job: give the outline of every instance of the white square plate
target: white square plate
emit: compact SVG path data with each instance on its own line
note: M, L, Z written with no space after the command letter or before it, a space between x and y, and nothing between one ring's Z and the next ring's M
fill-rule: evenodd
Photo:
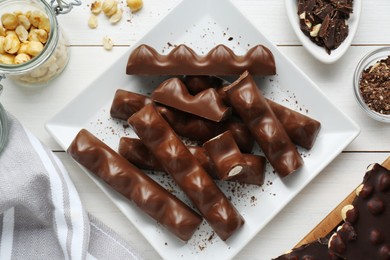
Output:
M230 183L217 183L227 195L246 220L245 226L226 242L220 240L205 222L190 241L183 243L143 213L138 211L136 207L99 180L87 172L97 184L113 201L123 213L139 230L164 259L223 259L232 258L296 195L340 153L359 133L357 125L341 112L327 99L316 85L308 78L269 41L245 18L229 0L197 0L184 0L124 55L101 75L76 98L46 124L46 129L65 150L81 128L86 128L114 149L118 147L119 138L125 135L130 136L135 134L122 122L110 118L109 111L116 88L121 88L147 94L164 79L156 77L141 77L125 75L125 70L128 57L133 48L142 43L149 44L161 52L168 53L174 44L184 43L195 49L199 54L203 54L220 42L230 47L238 54L243 54L251 47L257 44L264 44L273 52L277 66L277 75L270 77L256 77L256 82L266 96L291 108L305 113L321 122L322 128L314 146L310 151L301 150L305 163L304 167L291 176L281 180L268 164L265 183L262 187L248 185L244 186ZM163 174L157 174L154 178L180 198L188 202L169 177Z

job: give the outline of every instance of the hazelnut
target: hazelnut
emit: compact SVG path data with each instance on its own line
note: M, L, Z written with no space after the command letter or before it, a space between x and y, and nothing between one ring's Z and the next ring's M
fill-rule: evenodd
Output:
M119 22L121 20L123 11L121 8L118 8L116 13L115 14L111 16L109 20L111 24L115 24Z
M140 10L143 6L143 1L141 0L127 0L127 5L130 9L131 12L134 13Z
M5 37L4 45L3 47L5 51L6 52L10 54L14 54L18 51L20 46L20 42L18 37L12 34L10 34Z
M101 1L95 1L91 4L91 8L90 8L92 13L96 15L100 14L102 10L102 5Z
M112 38L107 37L109 36L104 36L106 37L103 37L103 46L105 50L111 50L113 47L113 43L111 39Z
M13 30L17 27L18 23L17 16L16 18L15 14L9 13L4 13L1 18L2 25L3 25L5 29L9 30Z
M88 22L88 26L92 29L93 29L97 28L98 24L98 20L96 15L92 14L89 19Z
M26 62L32 59L31 58L28 54L23 53L19 53L21 54L16 55L14 59L14 63L17 64L25 63Z

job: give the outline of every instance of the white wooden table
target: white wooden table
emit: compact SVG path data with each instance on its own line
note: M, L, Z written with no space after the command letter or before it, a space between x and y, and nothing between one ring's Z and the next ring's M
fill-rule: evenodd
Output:
M303 70L341 110L352 118L361 127L361 133L352 143L295 198L237 255L236 259L270 259L279 255L292 247L321 220L355 187L361 182L366 166L371 163L384 161L390 154L390 124L377 123L363 114L354 99L352 91L352 76L357 63L366 53L380 46L390 46L390 2L386 0L363 1L362 14L359 28L352 45L343 58L333 65L322 64L309 55L296 38L287 19L282 0L233 0L234 4L285 54ZM68 170L88 211L93 214L117 232L148 259L158 259L159 255L116 207L81 170L59 146L44 129L44 124L74 98L102 72L107 68L137 40L151 28L177 4L178 0L144 0L144 8L138 13L133 15L125 8L124 18L118 25L113 26L103 19L96 30L88 29L87 22L90 14L89 7L91 0L86 0L81 7L76 7L70 14L59 16L60 25L68 37L71 47L71 59L64 73L48 87L33 90L16 86L10 81L4 81L5 88L1 101L5 108L16 117L58 155ZM105 51L102 46L102 37L108 35L116 45L112 51Z

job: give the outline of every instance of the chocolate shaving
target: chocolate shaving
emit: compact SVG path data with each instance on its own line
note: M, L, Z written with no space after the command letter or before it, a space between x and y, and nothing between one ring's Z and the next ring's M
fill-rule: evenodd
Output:
M362 97L364 101L370 109L381 114L390 115L390 55L388 57L377 62L375 65L371 66L363 71L361 77L359 85L360 92Z

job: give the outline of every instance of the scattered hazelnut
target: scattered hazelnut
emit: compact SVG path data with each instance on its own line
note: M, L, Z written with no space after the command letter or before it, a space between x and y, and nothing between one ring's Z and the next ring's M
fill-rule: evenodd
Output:
M143 6L143 0L127 0L127 5L130 9L131 12L134 13L140 10Z
M113 43L111 39L112 38L107 37L109 36L104 36L106 37L103 37L103 46L105 50L111 50L113 47Z
M90 8L92 13L96 15L100 14L102 10L102 5L101 1L95 1L92 3Z
M115 24L119 22L121 20L123 11L121 8L118 8L116 13L115 14L111 16L109 20L111 24Z
M89 19L88 22L88 26L92 29L93 29L97 28L98 24L98 20L96 15L94 14L92 14Z
M116 4L117 3L113 0L104 0L103 4L102 5L102 10L107 16L107 13L111 11L112 7L113 9Z

